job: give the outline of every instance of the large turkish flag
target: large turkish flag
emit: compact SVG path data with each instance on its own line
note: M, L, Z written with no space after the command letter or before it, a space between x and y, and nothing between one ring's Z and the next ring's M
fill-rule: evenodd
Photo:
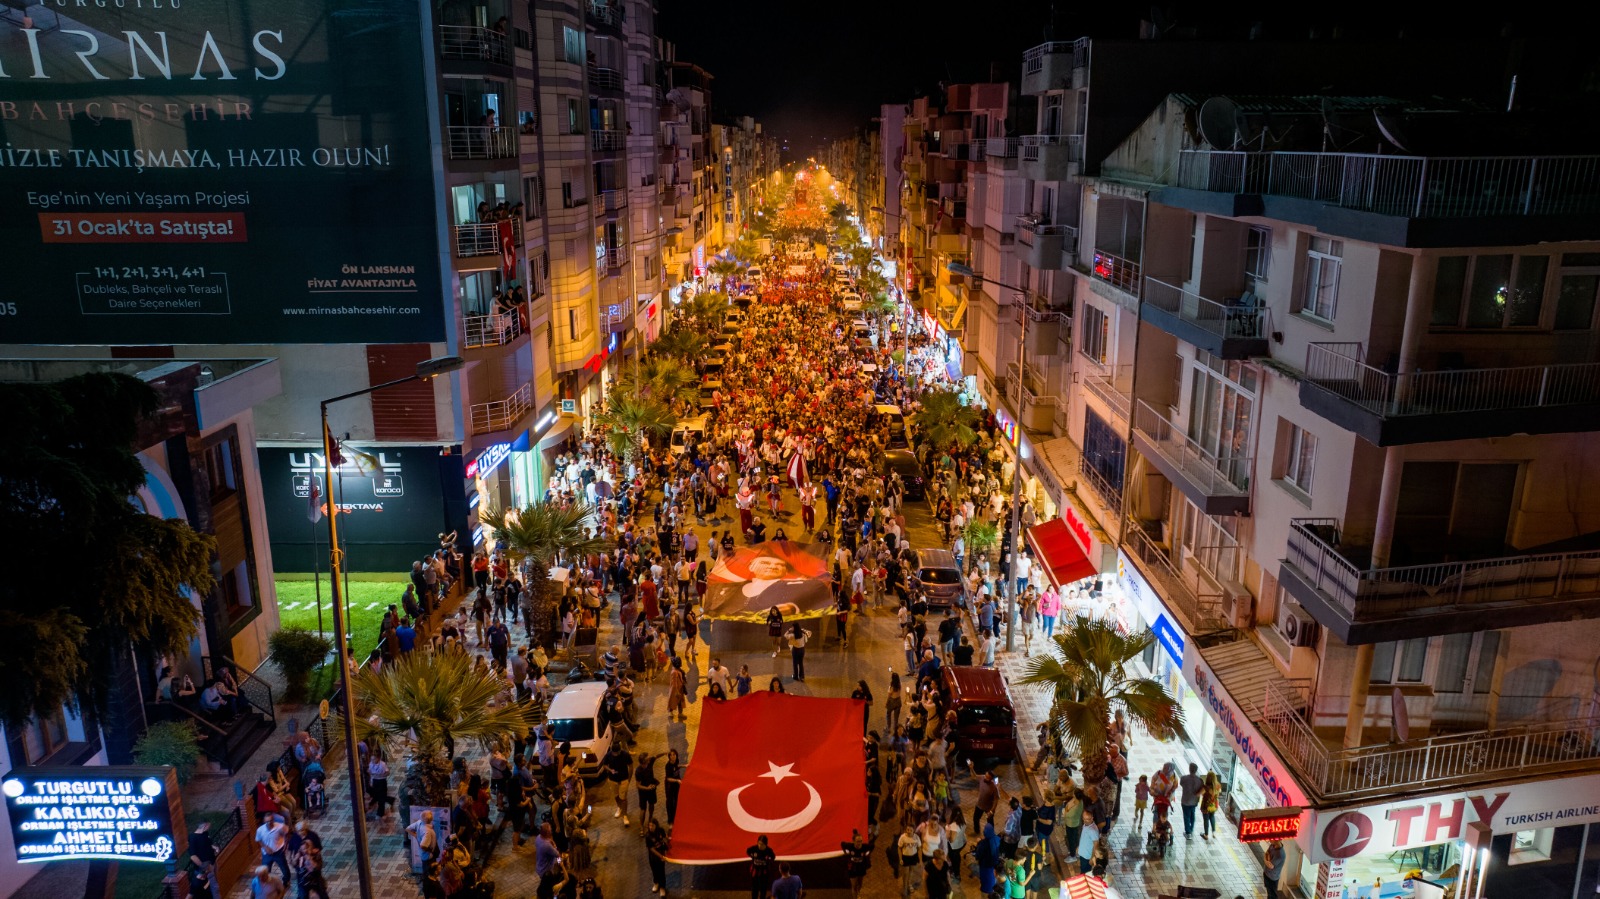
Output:
M764 834L779 859L803 860L838 856L855 828L867 833L867 804L862 726L864 701L809 697L757 691L737 700L703 702L699 736L682 784L669 854L670 860L687 865L744 862L746 849Z

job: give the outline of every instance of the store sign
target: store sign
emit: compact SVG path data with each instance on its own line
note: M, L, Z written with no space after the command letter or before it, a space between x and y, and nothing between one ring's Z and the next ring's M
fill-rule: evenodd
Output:
M83 766L56 768L16 768L0 782L9 818L18 863L34 863L70 859L99 858L130 862L168 863L181 849L174 838L183 834L173 826L173 804L182 805L171 767L103 767Z
M1062 517L1072 535L1087 558L1099 564L1096 544L1092 534L1092 529L1083 516L1075 507L1069 505L1063 509Z
M1303 809L1296 807L1242 810L1237 834L1239 841L1244 843L1267 842L1275 840L1293 840L1300 833L1300 821Z
M1304 806L1308 804L1306 797L1286 765L1276 754L1250 719L1217 681L1209 666L1201 659L1198 648L1191 646L1183 661L1183 673L1199 698L1228 737L1241 764L1250 771L1261 787L1268 800L1279 806Z
M467 463L465 471L467 479L480 478L487 478L510 457L512 452L527 451L529 444L529 433L525 430L516 440L490 445L478 454L476 458Z
M1187 645L1187 635L1168 612L1159 597L1128 557L1119 551L1118 558L1117 582L1126 597L1131 601L1143 620L1174 665L1182 667Z
M1346 810L1326 810L1315 812L1310 844L1312 860L1319 862L1363 856L1381 856L1403 849L1463 839L1471 824L1482 821L1496 834L1600 822L1600 774L1487 788Z
M434 343L445 339L438 243L437 121L429 122L426 4L388 0L332 6L319 0L233 0L207 3L59 1L7 6L16 12L0 19L0 168L0 238L10 257L3 299L8 343L77 344ZM515 134L485 127L461 134L481 156L515 152Z
M1016 423L1003 409L996 407L995 414L997 424L1000 430L1011 444L1016 445L1018 431Z
M1344 899L1345 873L1345 863L1342 859L1319 864L1315 897L1319 899Z

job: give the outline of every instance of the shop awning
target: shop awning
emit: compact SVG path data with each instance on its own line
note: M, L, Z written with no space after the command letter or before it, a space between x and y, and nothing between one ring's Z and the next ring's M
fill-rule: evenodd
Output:
M582 420L582 416L574 414L562 414L540 438L539 443L540 449L549 449L554 447L566 438L576 423Z
M1046 573L1053 585L1060 588L1082 579L1098 574L1097 566L1088 559L1064 520L1058 518L1027 529L1026 540L1036 560Z
M1106 883L1101 879L1092 875L1078 875L1069 878L1062 882L1063 889L1060 895L1065 899L1106 899L1110 895Z

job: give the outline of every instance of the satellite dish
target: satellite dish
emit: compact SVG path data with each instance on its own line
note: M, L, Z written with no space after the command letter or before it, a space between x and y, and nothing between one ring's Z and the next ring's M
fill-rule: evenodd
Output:
M1402 152L1409 152L1408 145L1409 141L1400 126L1398 116L1387 116L1380 111L1375 109L1373 113L1377 127L1385 140Z
M1207 99L1200 107L1198 118L1198 125L1202 139L1214 149L1235 149L1239 143L1241 118L1237 103L1226 97L1218 96Z
M1410 737L1409 715L1401 687L1395 686L1392 691L1391 697L1393 721L1395 734L1399 742L1408 742Z

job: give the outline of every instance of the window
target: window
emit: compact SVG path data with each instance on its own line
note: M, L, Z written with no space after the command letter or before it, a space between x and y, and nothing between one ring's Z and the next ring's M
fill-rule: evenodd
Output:
M1305 274L1299 312L1329 322L1335 319L1342 253L1342 241L1319 237L1312 237L1307 252Z
M1090 409L1086 409L1082 469L1091 476L1085 479L1100 493L1102 499L1115 510L1120 508L1126 451L1126 442L1112 426Z
M1197 359L1201 364L1195 367L1189 408L1188 435L1215 458L1217 467L1235 485L1243 489L1248 485L1250 458L1253 452L1252 427L1254 404L1258 373L1254 367L1237 361L1225 361L1198 350Z
M234 493L237 489L235 462L232 441L224 439L215 442L204 449L204 459L211 497L213 501Z
M572 135L583 134L583 114L581 105L577 99L568 97L566 101L567 113L567 123L566 133Z
M38 764L67 745L69 738L64 712L58 711L52 716L42 720L38 719L30 720L22 730L20 742L23 758L12 757L13 766ZM14 754L16 750L16 740L12 744Z
M1534 862L1550 861L1553 842L1554 828L1543 828L1543 829L1515 832L1510 849L1507 865L1516 865Z
M570 339L576 341L578 337L576 314L576 309L569 309L569 333Z
M1280 418L1280 427L1283 432L1283 449L1281 479L1308 496L1312 495L1312 489L1317 440L1313 434Z
M1478 256L1449 256L1438 259L1435 281L1431 322L1433 326L1492 329L1540 327L1551 257L1544 255L1489 254Z
M1109 339L1109 317L1095 305L1085 303L1084 307L1083 320L1083 335L1080 345L1080 351L1083 355L1101 365L1106 364Z
M1555 330L1587 330L1593 327L1597 292L1600 292L1600 253L1567 253L1562 256L1559 274L1557 302L1554 326Z
M569 27L563 26L563 54L566 62L581 65L585 64L586 60L584 40L584 33Z
M1434 680L1435 693L1487 695L1491 689L1501 635L1496 630L1487 632L1452 634L1443 637L1439 654L1439 668Z
M1423 679L1428 645L1428 638L1416 638L1402 641L1374 644L1373 663L1369 682L1376 684L1420 683Z
M524 215L526 222L542 218L542 190L541 179L539 175L523 177L523 199Z
M219 579L219 589L222 595L225 610L231 622L241 622L255 607L248 562L241 562L231 570L223 574Z
M1195 563L1218 579L1235 580L1238 574L1239 548L1237 539L1238 519L1233 516L1210 516L1185 497L1180 497L1181 506L1178 517L1178 543L1182 556Z
M1268 280L1271 256L1271 228L1252 226L1247 231L1246 237L1244 269L1246 276L1258 285L1264 285Z

